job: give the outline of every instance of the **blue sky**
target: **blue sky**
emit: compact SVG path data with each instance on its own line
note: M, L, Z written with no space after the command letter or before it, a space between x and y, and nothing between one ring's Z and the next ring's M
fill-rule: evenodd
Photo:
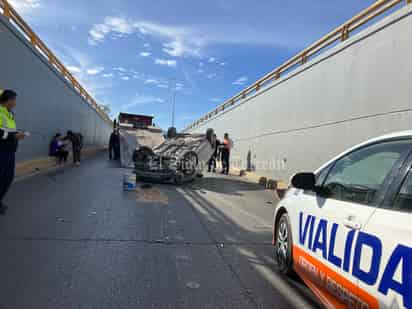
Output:
M88 0L11 0L11 2L37 33L99 103L109 105L114 117L119 111L153 115L157 125L166 128L171 125L171 100L176 92L176 127L182 128L241 90L326 33L375 1L371 0L312 0L302 1L266 0L247 1L243 0L173 0L138 0Z

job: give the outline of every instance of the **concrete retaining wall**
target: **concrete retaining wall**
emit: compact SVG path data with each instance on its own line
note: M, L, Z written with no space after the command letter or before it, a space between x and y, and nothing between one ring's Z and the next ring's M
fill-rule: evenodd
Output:
M100 117L94 109L82 98L77 93L67 81L44 59L10 23L0 15L0 88L10 88L16 90L18 94L18 105L15 110L15 114L18 128L32 132L32 136L20 144L17 156L18 162L30 160L47 156L50 139L57 132L65 133L69 129L83 134L86 146L98 147L107 145L109 136L112 129L111 125Z
M259 174L276 179L287 179L297 171L313 170L329 159L347 148L367 139L386 133L412 128L412 6L408 6L354 36L347 41L332 48L274 84L203 124L191 131L203 132L210 127L215 129L220 138L228 131L235 143L232 159L240 162L242 167L246 166L248 152Z

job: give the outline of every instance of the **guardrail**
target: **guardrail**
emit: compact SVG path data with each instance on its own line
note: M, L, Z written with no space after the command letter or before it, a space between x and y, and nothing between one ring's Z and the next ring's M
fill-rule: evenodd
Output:
M34 32L30 27L10 4L7 0L0 0L0 13L16 28L48 62L68 81L79 94L82 97L90 104L103 119L112 123L110 117L103 111L90 94L86 91L69 71L57 58L53 53L46 45Z
M257 81L253 84L220 105L215 109L185 128L185 130L193 129L209 119L229 108L239 101L246 98L250 94L258 92L261 88L269 83L281 78L281 74L292 70L306 63L310 57L318 54L323 50L332 45L338 41L344 41L348 39L351 33L367 23L382 15L399 4L404 3L407 5L412 3L412 0L377 0L374 4L369 7L320 39L286 62Z

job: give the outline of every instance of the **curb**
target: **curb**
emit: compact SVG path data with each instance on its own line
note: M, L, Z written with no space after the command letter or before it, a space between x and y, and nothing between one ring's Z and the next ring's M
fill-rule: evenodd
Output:
M49 172L61 170L71 166L70 162L62 165L58 165L55 158L49 157L43 157L27 161L19 162L16 164L15 175L15 182L18 182L34 176L43 174ZM100 153L108 149L105 147L92 147L82 150L82 158L89 158L95 156ZM71 152L67 161L71 161L72 156Z
M289 187L289 182L283 180L279 180L271 179L266 177L260 176L254 172L249 172L245 170L236 169L232 169L234 173L232 173L233 175L242 177L252 182L256 183L260 185L266 189L271 190L276 192L279 198L283 198L285 194Z

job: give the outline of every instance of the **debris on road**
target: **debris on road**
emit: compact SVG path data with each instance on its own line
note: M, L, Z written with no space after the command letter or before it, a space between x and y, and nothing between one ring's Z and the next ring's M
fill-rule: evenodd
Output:
M134 191L136 188L136 177L134 174L130 174L124 174L123 177L123 187L124 191Z
M156 188L149 184L144 184L146 185L138 186L136 190L136 195L137 201L145 203L157 203L161 204L166 205L168 204L169 200L168 196L162 191L160 189Z

